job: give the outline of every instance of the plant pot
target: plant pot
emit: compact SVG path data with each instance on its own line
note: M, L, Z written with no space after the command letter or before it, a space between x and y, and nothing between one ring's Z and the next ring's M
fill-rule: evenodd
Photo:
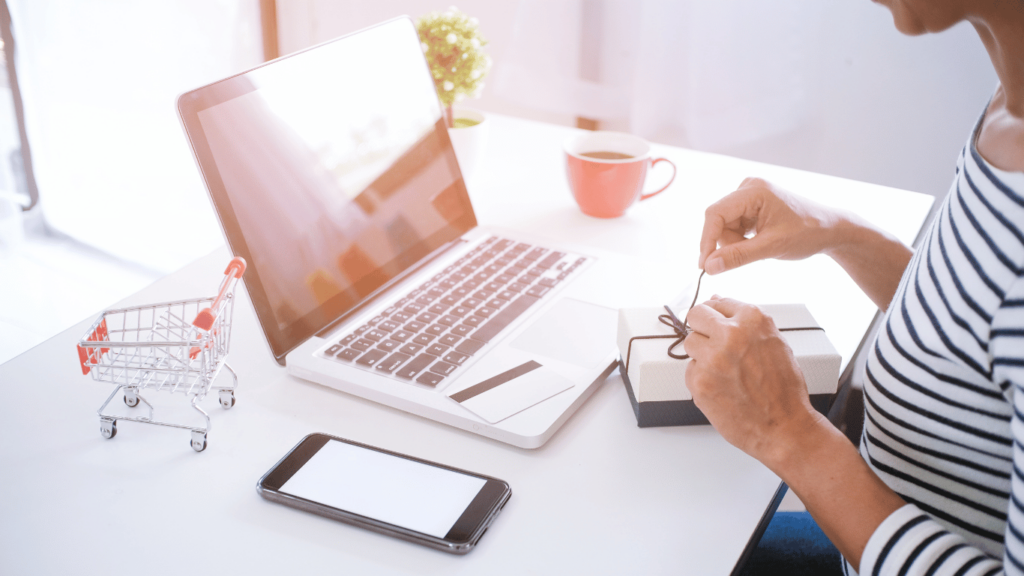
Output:
M469 178L474 172L482 160L485 149L489 124L484 114L476 110L465 108L453 108L453 114L454 128L449 128L449 136L459 162L460 168L464 178ZM475 121L475 124L466 126L458 126Z

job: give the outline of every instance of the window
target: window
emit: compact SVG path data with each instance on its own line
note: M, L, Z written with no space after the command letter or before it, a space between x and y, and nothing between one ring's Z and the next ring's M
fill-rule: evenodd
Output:
M33 169L31 153L27 138L21 96L15 62L15 46L12 30L10 13L5 0L0 3L0 64L5 68L0 75L0 196L12 199L26 211L35 206L39 200Z

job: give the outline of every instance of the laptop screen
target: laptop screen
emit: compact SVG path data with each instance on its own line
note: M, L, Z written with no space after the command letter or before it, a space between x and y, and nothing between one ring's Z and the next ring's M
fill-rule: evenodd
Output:
M244 281L276 358L280 361L285 354L427 255L477 224L445 127L439 102L411 20L403 17L272 62L255 69L182 95L178 108L232 251L250 263Z

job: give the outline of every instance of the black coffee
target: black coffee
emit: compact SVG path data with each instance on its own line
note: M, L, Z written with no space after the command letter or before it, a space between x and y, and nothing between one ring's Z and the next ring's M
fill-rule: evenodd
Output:
M596 151L592 152L588 152L579 154L581 156L598 159L614 160L635 158L633 157L635 156L619 152L609 151Z

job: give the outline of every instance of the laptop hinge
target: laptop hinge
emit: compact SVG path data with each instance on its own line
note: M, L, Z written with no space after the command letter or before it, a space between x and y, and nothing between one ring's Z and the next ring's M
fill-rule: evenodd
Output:
M447 243L438 248L419 261L419 263L395 277L367 296L359 303L315 334L315 336L323 338L327 334L331 332L339 325L363 310L389 291L394 286L404 281L424 268L443 254L456 247L468 242L462 238L458 238Z

